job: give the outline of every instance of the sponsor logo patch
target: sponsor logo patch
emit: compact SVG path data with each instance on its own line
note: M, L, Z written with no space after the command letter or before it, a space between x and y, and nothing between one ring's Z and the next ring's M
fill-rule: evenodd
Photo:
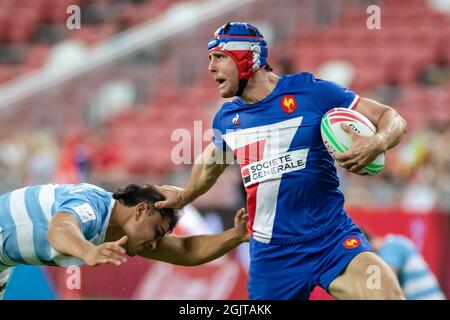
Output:
M239 118L240 118L239 114L237 112L235 117L233 117L232 122L234 125L240 125L241 123Z
M350 238L345 239L343 243L343 246L348 249L352 249L357 248L360 244L360 240L358 238L354 237L350 237Z
M96 219L96 216L93 209L89 204L85 203L85 204L75 207L74 210L78 215L83 223Z
M268 180L281 178L282 174L303 169L306 167L306 162L309 149L301 149L299 150L291 151L280 154L274 158L259 160L261 161L254 162L242 167L241 172L245 187Z
M292 95L286 95L282 97L280 101L282 110L287 113L292 113L296 110L297 106L297 102L294 96Z

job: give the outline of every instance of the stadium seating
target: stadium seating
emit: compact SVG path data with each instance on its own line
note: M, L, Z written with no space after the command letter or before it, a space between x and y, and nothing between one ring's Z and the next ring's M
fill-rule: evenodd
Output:
M348 6L335 24L328 28L299 28L298 33L281 44L294 64L294 71L316 71L325 62L338 59L350 62L356 69L356 75L350 87L362 96L393 79L398 81L401 93L400 100L394 105L408 120L410 129L419 127L424 115L429 118L450 119L450 91L448 86L431 90L416 85L419 73L436 58L436 53L439 49L450 60L450 18L429 8L424 0L408 1L408 10L404 10L404 3L396 0L384 0L380 30L368 30L360 26L366 24L367 14L360 6ZM53 44L69 37L91 45L109 37L122 30L150 20L159 15L178 0L129 1L97 0L33 0L31 7L21 6L22 1L12 0L0 0L0 83L41 67L45 62ZM192 131L194 120L203 120L203 130L208 129L213 112L217 108L215 83L206 75L181 88L175 84L164 86L148 100L112 116L106 123L106 129L111 139L117 142L123 156L117 161L131 172L142 174L165 174L172 170L173 166L167 157L170 153L172 146L166 143L175 128L186 128ZM69 4L76 4L88 12L81 30L68 33L61 29L67 17L66 9ZM167 71L176 58L159 63L153 72L160 75ZM272 54L275 66L278 57ZM71 99L67 98L69 110ZM44 11L44 7L53 9Z
M160 14L171 5L180 0L166 0L136 1L92 0L0 0L0 63L23 65L25 67L13 69L0 67L0 83L7 81L14 77L28 72L40 67L44 64L52 45L62 40L72 38L80 40L86 44L91 45L107 38L122 30L154 18ZM71 5L78 5L83 13L82 18L83 28L69 32L66 28L66 21L70 13L67 13L67 8ZM9 54L12 50L16 54Z

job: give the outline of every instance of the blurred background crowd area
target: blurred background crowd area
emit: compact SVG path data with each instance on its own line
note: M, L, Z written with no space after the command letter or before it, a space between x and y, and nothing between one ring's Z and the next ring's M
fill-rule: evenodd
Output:
M212 116L220 105L214 81L208 76L206 45L210 36L218 26L229 20L249 20L261 28L269 42L269 59L278 74L309 71L353 89L361 96L372 98L396 108L408 120L408 133L398 147L388 152L386 169L376 177L362 177L339 170L348 205L394 207L429 212L435 209L450 211L450 1L415 0L406 2L397 0L371 1L354 0L342 1L283 1L278 5L269 0L249 1L222 6L215 1L127 0L0 0L0 192L28 184L87 181L112 188L131 181L145 181L183 185L188 177L190 165L175 165L171 157L179 141L170 138L176 128L186 128L194 136L193 123L200 120L203 131L209 129ZM232 209L245 202L237 168L229 168L217 186L196 203L201 208ZM80 6L81 29L69 30L66 23L71 13L66 9L73 4ZM367 20L373 12L366 8L375 3L381 10L380 29L368 29ZM198 153L193 142L184 140L184 147L193 153L187 157L192 161Z

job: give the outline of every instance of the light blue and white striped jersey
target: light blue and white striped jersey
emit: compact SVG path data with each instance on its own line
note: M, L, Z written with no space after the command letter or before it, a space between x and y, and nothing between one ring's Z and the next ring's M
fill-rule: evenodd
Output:
M0 196L0 269L20 264L67 266L84 264L82 260L73 257L61 255L52 248L47 239L48 226L53 216L58 212L68 212L73 214L78 220L85 238L89 241L97 245L104 242L105 235L114 202L111 193L91 184L63 185L50 184L25 187Z
M425 261L412 242L406 237L398 235L387 235L383 244L378 253L379 256L391 267L397 271L398 278L407 300L441 300L445 298L436 278Z

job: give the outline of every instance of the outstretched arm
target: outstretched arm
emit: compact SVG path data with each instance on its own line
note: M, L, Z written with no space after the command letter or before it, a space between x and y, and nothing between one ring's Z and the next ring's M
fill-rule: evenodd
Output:
M201 195L207 192L212 187L231 161L227 157L227 153L218 150L213 143L210 143L203 152L196 160L191 172L190 178L185 188L183 189L169 186L157 187L159 192L160 192L166 197L166 201L160 201L155 203L156 209L169 208L179 209L193 201Z
M177 265L192 266L206 263L222 256L242 243L248 241L249 235L246 226L248 222L248 216L243 208L237 212L234 220L235 226L219 234L205 235L199 235L186 237L166 236L161 239L154 250L148 249L137 254L141 256L150 259L157 260Z
M375 159L378 154L396 146L401 140L406 131L406 122L393 108L370 99L362 98L356 109L356 110L365 116L376 126L377 130L376 134L370 137L359 135L352 130L347 125L342 128L352 137L353 143L352 147L346 152L340 155L336 155L336 159L341 166L352 172L358 172L368 164Z
M119 265L126 261L125 255L125 250L123 247L127 241L127 237L125 236L114 242L108 242L97 246L86 240L81 230L80 225L77 219L72 213L64 212L57 212L50 222L48 231L47 238L51 246L62 255L66 255L78 258L84 260L89 266L95 266L99 264L108 263Z

